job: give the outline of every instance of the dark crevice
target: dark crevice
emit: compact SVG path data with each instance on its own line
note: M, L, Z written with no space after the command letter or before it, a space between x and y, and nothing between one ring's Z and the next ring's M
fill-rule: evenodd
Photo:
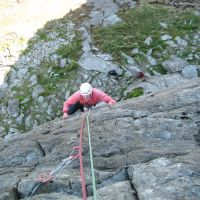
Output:
M200 146L200 129L197 134L194 134L194 137L199 146Z
M123 169L117 172L113 175L109 176L109 177L103 180L102 180L100 184L97 184L97 188L99 189L105 187L109 185L111 185L115 183L128 180L127 174L125 169Z
M144 116L136 117L132 114L122 114L124 115L115 116L111 116L109 117L109 121L120 119L129 118L129 117L133 119L134 120L145 118L150 116L145 116L147 115ZM106 117L105 119L101 118L103 119L98 119L98 124L102 124L103 122L107 122L108 120ZM92 122L96 122L96 119L92 120L90 121Z
M175 153L171 153L164 155L158 156L160 157L173 158L175 158L179 156L183 156L188 155L188 152L173 152Z
M132 182L132 180L127 170L127 168L125 168L126 172L126 175L130 183L133 193L133 195L135 200L139 200L138 193Z
M45 157L46 155L45 151L39 141L36 141L36 143L37 143L39 148L41 151L43 156Z
M118 119L122 118L131 117L135 120L144 118L149 117L151 117L151 115L158 114L164 112L169 112L182 108L180 107L185 107L188 105L174 105L174 107L172 108L169 107L169 108L160 109L156 110L156 107L159 107L155 105L152 107L154 107L156 111L151 110L147 110L149 111L148 115L140 116L138 117L134 116L134 111L126 113L122 115L119 114L110 116L109 119L110 120ZM178 119L182 118L183 119L190 119L192 118L188 117L186 112L182 112L180 116L179 115ZM103 119L98 119L98 123L101 123L108 120L107 118L101 118ZM95 122L97 120L95 119L91 119L91 122ZM191 106L192 106L196 104L198 102L195 102L190 105ZM143 108L141 108L141 111L143 111ZM199 110L198 115L200 112ZM161 105L162 104L158 105L161 106Z
M70 179L69 182L69 189L72 190L72 185Z
M196 126L200 128L200 121L195 121L195 124L198 125Z
M197 113L195 114L200 115L200 111L199 110L195 112Z
M19 191L18 190L18 186L21 180L20 178L16 185L15 192L16 196L18 200L22 198L19 197L21 196Z
M143 164L151 162L156 159L164 157L167 158L176 158L176 157L188 155L187 151L186 153L182 152L181 153L177 152L173 152L175 153L170 153L162 155L154 156L153 158L153 156L145 161L141 163L145 163Z

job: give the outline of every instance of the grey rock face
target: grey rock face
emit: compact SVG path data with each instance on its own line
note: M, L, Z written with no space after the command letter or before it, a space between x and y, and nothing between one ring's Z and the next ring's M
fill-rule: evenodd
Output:
M196 66L192 65L188 65L190 66L186 66L182 71L182 75L186 78L198 78L198 74Z
M44 92L44 88L40 85L36 85L38 86L35 86L32 93L32 97L35 98L39 97L40 94Z
M61 59L60 62L60 67L62 68L66 66L67 60L65 59Z
M103 0L99 1L93 0L88 0L86 4L87 12L83 9L80 14L82 19L75 24L71 21L63 22L58 21L58 26L66 33L64 38L59 33L59 27L54 31L47 33L48 40L40 40L40 36L36 34L34 37L34 43L26 55L21 55L14 65L11 69L9 77L7 78L8 86L4 82L0 92L0 97L5 99L1 104L0 114L2 115L2 122L1 126L5 131L0 133L3 138L7 133L20 132L24 132L24 129L32 130L31 128L61 115L61 109L64 99L77 89L82 82L89 81L96 87L98 87L111 95L117 100L125 99L127 92L138 84L138 79L137 75L139 71L145 72L145 77L149 77L149 73L161 75L153 69L160 65L160 61L161 57L168 54L167 49L162 52L157 52L154 56L154 51L151 46L146 53L142 53L142 49L133 49L132 53L136 59L132 59L127 58L127 65L121 66L115 62L111 55L106 54L100 51L93 43L91 36L91 30L97 26L109 26L121 20L118 15L118 10L123 9L132 8L136 6L138 2L131 0L117 0L109 1ZM43 65L51 62L52 66L57 65L64 69L69 64L74 64L69 58L62 58L57 51L61 46L71 44L77 30L81 31L83 42L82 55L79 61L80 67L77 73L79 77L73 78L77 81L72 80L68 82L68 87L59 82L55 84L53 83L41 86L37 84L46 84L39 81L44 73L46 73L45 79L50 77L54 79L59 78L57 72L56 74L51 66L46 72L43 72ZM173 41L170 35L162 35L162 39L170 46L166 48L175 50L174 54L181 55L188 41L188 49L192 43L192 51L185 59L192 62L199 57L198 53L193 50L197 49L199 45L199 32L197 31L194 36L194 39L191 39L186 36L176 37ZM145 93L154 92L164 89L173 84L168 84L168 82L177 83L183 79L179 76L177 81L167 79L163 78L158 78L158 81L153 80L153 83L149 83L152 79L143 84ZM169 69L169 73L180 72L183 76L188 78L197 76L194 71L188 71L179 66L183 64L175 59L169 60L165 69ZM19 106L14 108L8 107L8 101L17 97L19 100ZM152 35L146 37L146 42L147 46L151 44L154 37ZM116 70L119 76L108 76L109 70ZM168 24L164 21L160 22L161 29L167 28ZM7 52L6 55L0 55L0 60L12 54ZM53 88L54 97L49 92L49 88ZM139 60L140 55L142 55L141 64ZM57 86L57 91L54 90ZM20 94L16 95L17 91ZM2 64L5 65L4 61ZM20 92L21 87L23 88ZM135 63L137 61L140 63Z
M105 73L109 71L114 69L118 71L119 69L119 67L111 62L107 61L106 61L100 57L96 56L92 54L87 54L89 53L82 55L80 60L79 61L79 62L83 69L88 70L95 70L101 72L105 72Z
M196 72L193 67L188 71L188 62L177 57L173 56L162 64L172 75L152 77L143 82L139 81L134 86L145 88L143 92L152 94L119 103L111 108L99 107L91 111L90 122L97 190L99 199L118 200L140 199L161 200L200 200L199 182L200 178L199 172L200 118L199 102L200 96L199 79L189 82L185 82L185 78L196 78ZM58 119L42 125L25 134L13 133L19 131L13 124L12 120L5 118L6 127L0 126L3 133L7 128L11 134L0 140L0 199L36 199L34 200L44 199L76 200L81 199L81 188L79 166L78 161L74 161L71 165L57 174L53 183L41 186L32 198L27 197L37 181L38 174L53 170L64 158L68 157L73 147L78 145L81 120L81 113L77 113L64 122ZM107 71L114 69L121 74L121 70L117 64L113 64L111 56L102 53L92 45L89 31L83 28L83 54L80 60L84 78L79 78L78 83L84 80L92 80L90 71L95 71L93 82L94 86L107 87L109 91L120 93L132 80L127 81L123 80L118 81L111 77L109 81L106 75ZM63 67L69 61L60 58L54 51L62 44L69 44L74 34L69 32L68 40L60 39L52 33L48 36L53 40L47 43L39 42L27 56L21 56L15 66L24 66L24 69L13 71L10 78L11 86L20 86L24 77L29 77L32 85L37 85L37 77L29 75L28 68L36 69L44 59L49 59ZM135 6L135 1L128 0L104 1L89 0L94 8L90 15L88 26L111 25L121 20L116 14L120 6ZM20 126L24 123L26 128L33 128L43 116L38 114L33 117L31 112L25 116L18 108L30 100L26 98L20 102L16 97L16 92L13 92L8 106L1 106L0 112L6 116L8 112ZM49 97L42 97L43 88L38 85L34 88L32 95L34 102L38 102L41 106L36 105L34 110L45 110L46 114L54 117L56 105L60 97L51 97L54 100L50 103ZM92 185L88 149L88 137L84 128L83 157L88 197L92 200ZM177 37L174 43L169 36L162 37L168 45L179 49L187 46L187 41ZM127 67L127 71L133 75L140 71L139 67L134 64L134 60L127 59L128 63L132 65ZM152 65L157 64L152 55L152 48L147 53L148 62ZM151 44L152 38L148 37L146 41L147 46ZM141 51L135 48L132 54L136 54ZM69 96L71 88L65 94L65 99ZM188 58L192 59L196 55L192 53ZM196 43L200 35L196 35ZM1 92L0 96L4 97L4 92ZM163 29L168 26L162 24ZM178 83L183 84L175 88ZM168 91L166 87L172 87ZM176 73L181 71L182 75ZM71 27L73 33L73 23ZM166 91L161 92L164 88Z
M145 44L149 46L152 42L152 38L150 36L146 38L144 42Z
M137 5L137 1L131 0L115 0L114 3L115 1L118 5L123 6L129 7L132 8L136 6Z
M144 93L146 94L150 93L154 93L160 91L161 91L169 87L172 87L178 84L180 84L186 80L186 78L185 78L179 74L178 73L174 73L174 74L159 76L149 77L147 81L142 82L138 82L138 83L133 86L135 87L131 86L129 87L129 91L133 90L134 88L138 88L140 87L144 89Z
M169 59L169 60L163 62L162 65L169 73L179 72L187 65L188 65L187 61L184 60L176 56L172 55L171 55Z
M105 22L104 21L104 26L109 26L121 21L122 21L116 14L112 14L114 15L109 16Z
M16 191L13 187L12 189L8 188L10 189L6 189L2 192L4 193L1 193L1 200L12 200L10 199L14 200L18 200L16 193Z
M163 21L162 23L161 21L160 26L165 29L166 28L169 26L165 23Z
M186 40L184 40L181 38L177 36L175 39L178 45L182 47L187 47L188 44Z
M9 100L8 104L8 108L7 109L9 114L14 117L18 116L19 112L18 114L19 110L19 100L17 99L12 99L10 100Z
M91 0L90 2L93 6L94 7L93 10L90 15L91 19L90 24L96 26L101 24L105 26L106 26L110 24L113 24L120 20L115 14L118 10L119 8L117 4L112 1L104 1L106 0L99 1L95 1Z
M192 8L190 7L198 9L200 8L200 4L198 0L180 0L182 1L178 0L146 0L146 2L153 3L158 3L168 5L179 7L186 8Z
M162 199L166 200L177 199L185 199L189 200L190 199L197 200L199 193L199 187L194 184L200 180L197 174L198 166L198 161L193 163L188 162L184 164L185 156L179 156L178 159L159 158L149 163L145 164L140 164L131 166L128 170L132 178L133 185L135 185L136 189L139 193L139 199L146 200ZM195 151L197 152L193 152L195 161L199 159L200 151Z
M169 40L164 43L168 44L170 47L174 48L178 48L178 45L173 41Z
M118 103L111 108L105 107L99 107L92 109L89 116L91 137L93 152L93 156L98 196L102 199L114 200L129 199L153 200L158 199L173 200L177 199L196 200L200 199L200 191L199 184L200 176L199 172L200 160L200 139L199 130L200 112L199 108L200 104L200 78L195 80L185 81L180 85L152 95L145 95L135 99L128 100ZM58 119L34 128L31 132L18 136L8 138L0 142L0 179L4 181L0 181L0 198L8 194L10 198L15 200L16 192L20 198L37 200L42 199L81 199L81 188L79 166L78 160L73 162L67 167L55 175L55 180L51 183L43 185L36 191L33 197L29 198L27 196L31 192L39 174L50 171L60 164L62 160L68 157L74 146L79 145L79 133L81 121L83 116L78 112L65 121ZM85 126L83 133L83 158L85 177L89 199L92 199L92 180L90 170L89 152L87 130Z
M32 75L30 79L30 80L33 85L37 84L37 76L36 75Z
M161 35L161 40L165 41L173 39L172 38L172 36L168 35L163 35L162 37Z

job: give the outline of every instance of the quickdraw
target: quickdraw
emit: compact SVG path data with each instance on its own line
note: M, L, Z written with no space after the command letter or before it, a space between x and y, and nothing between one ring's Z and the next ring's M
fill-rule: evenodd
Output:
M74 147L68 158L62 160L62 162L54 169L50 172L48 172L41 174L38 175L38 180L35 185L34 185L32 190L28 196L30 197L34 195L34 194L42 184L46 184L50 182L54 179L54 175L59 172L62 168L63 169L68 166L71 162L79 157L79 154L80 148L81 147L78 146ZM73 153L77 150L78 150L78 153L76 154Z

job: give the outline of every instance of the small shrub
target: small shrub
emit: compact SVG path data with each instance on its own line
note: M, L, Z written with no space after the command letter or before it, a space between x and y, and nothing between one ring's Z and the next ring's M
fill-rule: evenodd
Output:
M40 40L48 41L47 33L46 33L43 31L39 31L38 34Z
M163 75L167 74L167 70L163 68L164 67L160 64L158 65L156 65L152 67L155 71Z
M132 92L128 93L127 98L127 99L134 98L140 96L144 94L144 92L143 88L139 87L134 89L133 88Z
M68 65L66 70L69 72L72 71L76 70L80 67L79 63L74 60L73 59L69 65Z
M62 56L62 58L69 58L75 60L79 59L81 55L82 51L82 40L80 32L76 31L76 34L74 38L72 43L68 45L63 45L59 48L58 48L56 52L57 54Z

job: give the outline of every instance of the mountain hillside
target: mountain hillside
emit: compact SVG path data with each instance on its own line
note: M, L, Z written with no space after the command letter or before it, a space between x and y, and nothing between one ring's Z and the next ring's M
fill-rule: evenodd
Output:
M0 199L5 200L33 199L34 200L64 199L76 200L81 199L83 180L81 180L79 158L72 160L82 154L86 188L87 199L96 199L96 193L94 187L94 174L98 200L132 200L200 200L200 178L199 157L200 133L199 129L200 69L200 9L198 1L158 0L139 1L127 0L86 0L74 1L64 0L58 1L52 0L36 1L28 0L10 1L1 0L0 5L2 11L0 35L0 188ZM112 107L98 105L86 113L77 112L66 121L62 121L62 107L64 102L73 92L77 91L82 82L88 82L112 96L118 102ZM46 173L59 168L64 161L68 166L56 173L53 179ZM84 113L85 119L83 133L83 149L80 148L80 131ZM92 152L93 158L94 172L91 165L91 153L88 130L91 134ZM50 179L48 184L38 183L38 176L44 180L44 172L46 177Z
M90 82L93 86L101 89L109 94L118 101L139 96L140 95L155 92L180 83L186 80L197 78L200 70L199 63L200 34L199 30L200 18L197 7L186 9L170 7L170 2L159 5L149 4L145 1L138 2L130 0L123 1L119 0L106 2L89 0L73 3L69 1L65 8L65 1L56 4L53 0L46 1L47 6L42 16L40 7L45 7L42 3L25 0L18 3L14 2L9 6L4 8L13 11L2 19L2 26L9 34L3 34L0 52L0 67L2 75L7 73L0 87L0 135L3 139L7 134L24 133L39 125L62 115L61 111L64 100L77 90L82 82ZM31 24L31 34L39 27L37 31L29 40L17 31L26 31ZM13 33L8 31L9 20L18 20L17 30L13 27ZM31 10L30 15L22 19L25 11ZM140 78L139 73L143 73L146 77ZM40 28L47 19L51 20ZM66 12L66 16L56 19ZM17 10L21 16L16 17ZM30 5L35 5L36 10ZM55 12L51 11L55 8ZM60 7L62 8L59 14Z

